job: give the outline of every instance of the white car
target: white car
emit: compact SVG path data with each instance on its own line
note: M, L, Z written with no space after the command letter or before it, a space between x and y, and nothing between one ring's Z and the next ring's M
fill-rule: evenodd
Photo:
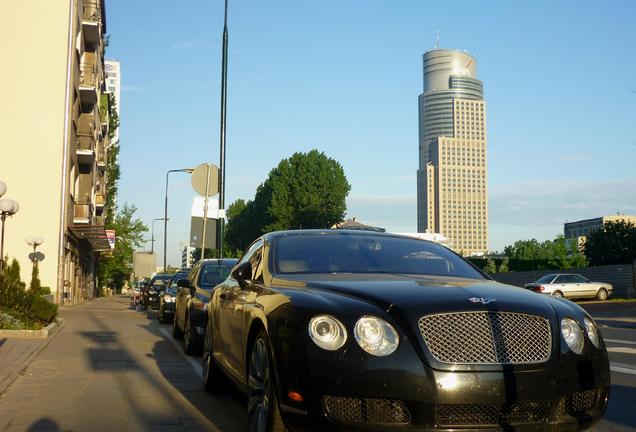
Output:
M613 287L610 283L593 282L579 274L572 274L555 273L545 275L536 281L525 285L524 287L538 293L551 295L556 297L575 298L595 298L602 301L607 299L609 295L613 292Z

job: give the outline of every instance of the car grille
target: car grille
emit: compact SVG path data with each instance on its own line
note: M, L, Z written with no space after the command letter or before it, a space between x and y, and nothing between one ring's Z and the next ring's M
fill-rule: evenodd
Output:
M484 425L495 425L521 423L541 422L546 418L550 407L550 402L537 402L531 401L517 403L506 405L443 405L436 407L436 423L440 426L461 426Z
M340 397L334 396L323 396L323 403L325 411L328 418L338 423L349 424L400 425L411 423L411 418L409 410L401 401L393 399Z
M448 363L479 364L520 364L545 362L550 358L552 342L550 323L542 317L519 313L497 312L461 312L455 313L430 315L422 317L419 321L419 329L430 352L438 361Z
M559 416L583 414L594 407L598 399L599 390L593 389L589 390L579 391L571 394L561 401L557 409L557 415Z

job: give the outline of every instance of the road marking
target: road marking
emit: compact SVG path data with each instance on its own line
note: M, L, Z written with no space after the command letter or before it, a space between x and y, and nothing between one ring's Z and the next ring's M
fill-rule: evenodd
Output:
M604 338L603 340L606 342L616 343L632 345L636 345L636 342L632 341L621 340L617 339L612 339Z
M611 365L610 366L610 370L615 372L626 373L624 374L636 375L636 369L627 368L619 366Z
M198 361L194 358L185 354L182 348L178 342L173 338L170 335L164 328L158 329L165 335L166 339L170 341L177 350L188 362L192 367L197 375L197 376L202 377L202 368Z
M626 347L608 347L607 350L609 352L619 353L632 354L636 354L636 348Z

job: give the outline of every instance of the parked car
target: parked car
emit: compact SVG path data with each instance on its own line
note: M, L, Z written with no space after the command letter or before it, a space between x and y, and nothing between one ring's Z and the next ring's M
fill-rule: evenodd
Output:
M174 317L175 302L177 291L177 281L180 279L186 278L191 270L188 268L184 268L175 273L170 280L163 294L159 296L159 306L157 316L158 321L161 323L171 323Z
M158 309L159 305L159 298L161 294L166 287L168 283L172 277L172 274L162 274L153 276L149 283L146 286L142 293L142 303L145 309L151 308L152 309Z
M555 297L576 298L595 298L602 301L606 300L613 291L613 287L610 283L594 282L579 274L559 273L549 274L542 277L535 282L527 284L523 287L539 293L551 295Z
M492 281L486 275L454 252L434 242L382 233L332 230L300 230L265 234L251 245L227 279L215 289L208 304L202 363L203 384L208 391L217 391L228 378L247 394L249 430L333 431L440 430L581 430L597 423L606 409L610 379L609 362L605 345L591 317L578 305Z
M197 262L193 267L187 278L179 279L175 304L175 313L173 323L173 336L178 339L183 338L184 353L189 354L198 354L201 350L206 319L206 305L214 288L225 279L238 260L233 258L225 258L221 259L207 259Z

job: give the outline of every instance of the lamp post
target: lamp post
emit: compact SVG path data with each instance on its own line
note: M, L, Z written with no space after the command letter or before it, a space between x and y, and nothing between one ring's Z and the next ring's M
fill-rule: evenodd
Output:
M164 220L166 218L156 218L152 220L152 225L151 244L151 253L154 253L154 230L155 222L158 221Z
M4 239L5 221L7 217L15 214L19 209L19 204L15 200L4 198L0 200L0 217L2 225L1 229L0 246L0 271L4 271ZM7 188L4 182L0 181L0 197L3 196Z
M169 174L172 172L184 172L190 174L195 170L191 168L184 168L182 169L178 169L168 170L166 174L165 200L164 211L164 236L163 259L163 266L165 271L167 267L167 232L168 210L168 188Z
M226 167L225 162L226 140L226 121L227 89L227 68L228 46L228 30L227 26L228 4L228 0L225 0L223 37L222 44L222 53L221 106L220 144L219 202L219 210L222 211L225 209L225 177ZM223 258L223 244L224 222L224 217L219 217L219 223L217 226L217 248L219 251L219 258ZM204 251L202 249L202 259L204 255Z
M34 268L37 266L38 262L37 251L37 247L41 245L44 241L43 237L39 236L34 237L29 236L25 240L28 245L32 247L33 247L33 256L32 260Z

